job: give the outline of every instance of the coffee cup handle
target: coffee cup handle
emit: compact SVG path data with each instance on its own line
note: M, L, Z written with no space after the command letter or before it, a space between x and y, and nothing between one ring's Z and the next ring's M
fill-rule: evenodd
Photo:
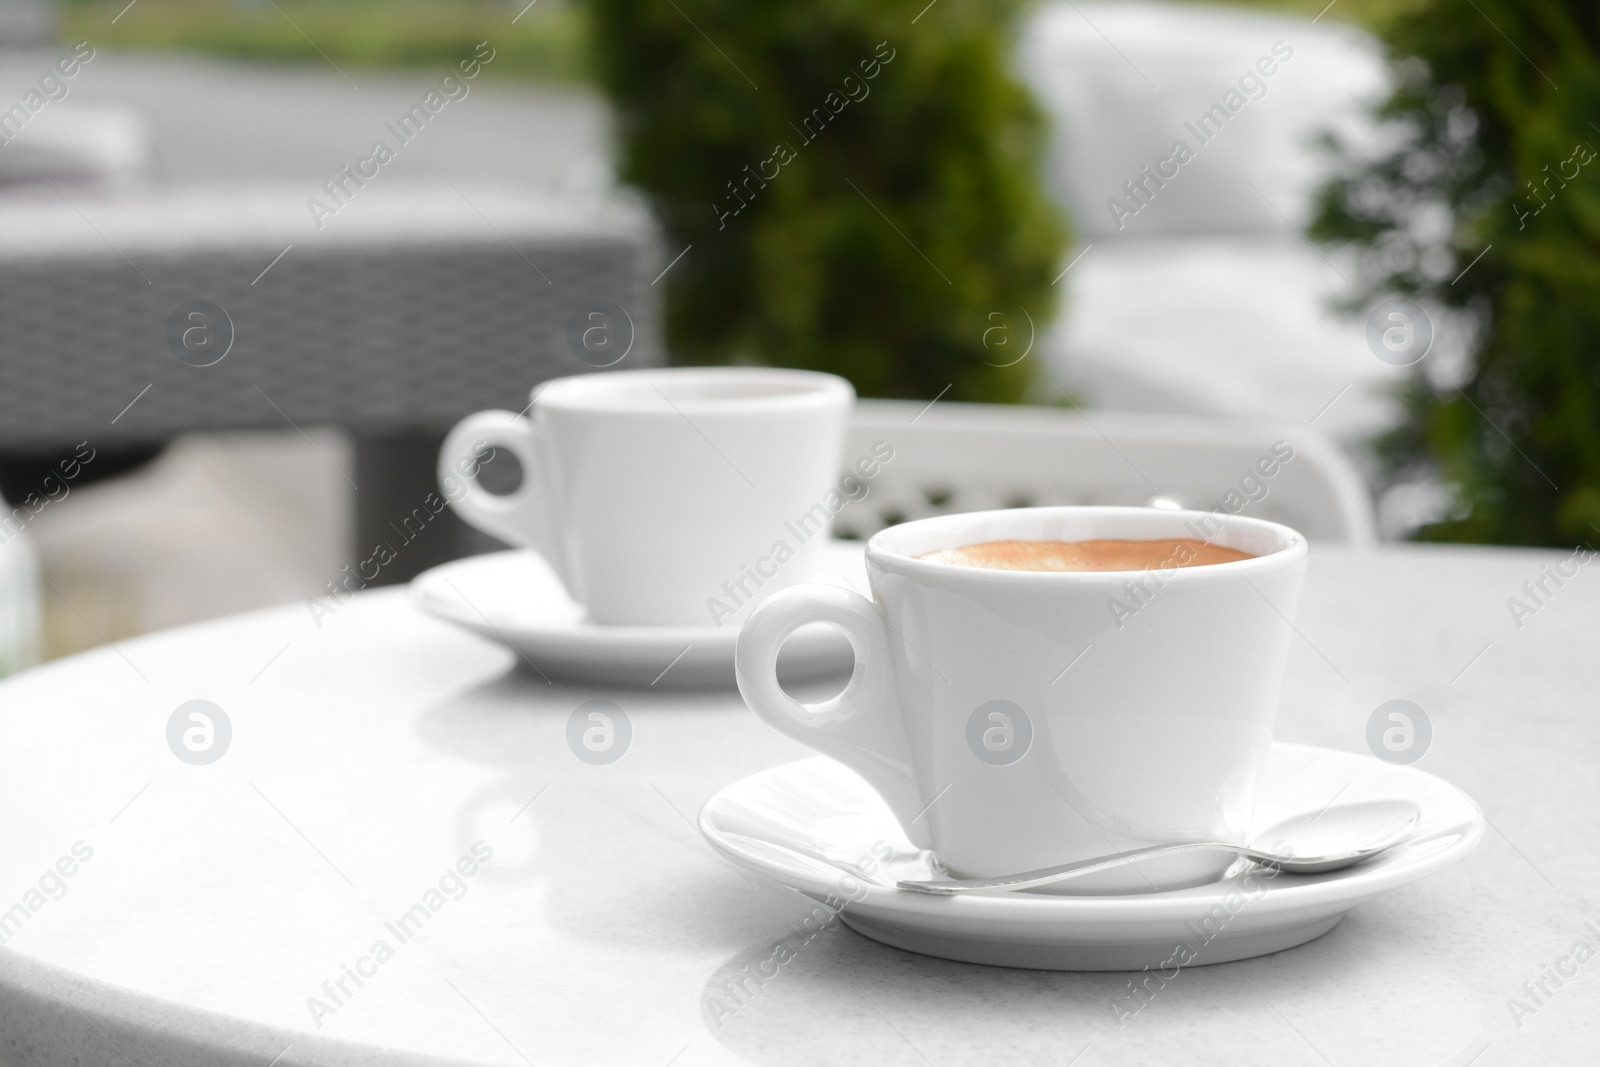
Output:
M737 643L735 663L739 692L756 715L778 731L851 767L881 795L916 846L928 847L926 820L919 820L926 803L919 788L890 658L891 644L886 623L870 601L851 591L827 585L801 585L778 591L759 604L742 627ZM785 693L777 680L777 658L782 645L799 627L812 623L829 623L843 632L853 649L856 665L843 691L819 704L805 705Z
M441 448L437 470L440 485L463 521L516 547L530 547L538 551L565 582L567 571L557 518L554 513L542 453L541 433L533 420L507 411L493 410L468 415L449 432ZM498 495L485 490L475 475L484 461L480 456L485 447L507 449L521 465L521 484L510 494Z

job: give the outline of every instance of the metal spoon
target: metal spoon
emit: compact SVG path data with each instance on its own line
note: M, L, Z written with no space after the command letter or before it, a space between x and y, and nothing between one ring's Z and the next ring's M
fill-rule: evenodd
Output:
M1416 805L1403 801L1372 801L1329 807L1320 812L1300 814L1279 823L1258 835L1256 841L1271 848L1216 842L1192 842L1157 846L996 878L985 879L899 880L900 889L936 895L1006 892L1044 886L1153 857L1192 852L1219 851L1235 853L1257 863L1291 873L1304 874L1334 871L1369 859L1411 837L1421 816Z

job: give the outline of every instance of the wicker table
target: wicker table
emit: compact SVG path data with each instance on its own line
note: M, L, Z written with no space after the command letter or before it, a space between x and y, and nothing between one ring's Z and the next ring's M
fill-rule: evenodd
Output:
M653 229L642 211L621 204L530 195L502 186L407 182L380 172L333 216L314 221L305 202L328 196L313 183L110 192L40 186L0 197L0 448L13 455L47 452L85 439L106 447L160 442L184 431L336 425L352 431L358 443L356 470L341 471L357 492L357 545L369 545L433 489L432 462L438 438L458 417L486 407L522 408L532 385L550 376L661 361L655 279L663 266ZM438 537L433 545L407 554L390 578L402 578L451 554L451 546ZM569 324L599 309L606 332L590 332L589 347L569 341Z

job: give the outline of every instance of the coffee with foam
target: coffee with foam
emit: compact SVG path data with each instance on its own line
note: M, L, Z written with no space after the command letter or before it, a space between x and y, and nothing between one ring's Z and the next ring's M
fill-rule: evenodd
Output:
M1035 571L1127 571L1160 570L1225 563L1254 558L1251 554L1198 540L1183 538L1165 538L1148 540L1125 540L1103 539L1076 541L1003 540L978 543L920 554L917 558L963 566L991 569Z

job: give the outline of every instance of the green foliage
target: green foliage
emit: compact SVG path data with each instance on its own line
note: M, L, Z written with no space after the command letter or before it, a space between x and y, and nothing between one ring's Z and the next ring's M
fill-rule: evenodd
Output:
M1378 443L1391 477L1401 480L1436 472L1454 495L1450 517L1421 531L1423 539L1564 546L1600 537L1600 156L1600 62L1600 7L1588 0L1431 0L1380 28L1401 83L1382 111L1411 132L1404 144L1324 191L1318 234L1363 245L1376 265L1374 291L1401 292L1464 314L1475 332L1471 363L1458 374L1425 359L1403 390L1406 420ZM1454 222L1441 237L1420 224L1429 206L1448 207ZM1457 281L1458 273L1491 244L1493 248Z
M521 6L450 0L342 0L330 3L299 0L242 3L237 0L141 0L129 9L126 0L98 0L63 5L61 36L68 41L88 40L98 48L194 52L259 61L389 68L448 68L472 53L477 43L488 39L496 49L496 61L483 71L494 79L514 76L547 81L580 81L588 76L588 36L584 13L557 0L541 0L513 23Z
M1338 0L1334 3L1324 0L1228 0L1234 5L1303 16L1309 19L1319 17L1324 23L1339 21L1357 24L1366 27L1378 25L1400 13L1412 11L1432 0ZM1216 0L1192 0L1201 4L1214 4Z
M1017 0L941 0L920 14L924 0L594 0L595 63L618 112L621 176L645 192L667 234L668 256L693 245L666 277L668 341L676 359L692 363L747 361L831 371L851 379L863 395L931 398L950 385L950 399L1015 400L1026 394L1036 359L1007 366L1027 343L1027 316L1041 330L1053 312L1066 226L1041 185L1042 117L1006 67Z

